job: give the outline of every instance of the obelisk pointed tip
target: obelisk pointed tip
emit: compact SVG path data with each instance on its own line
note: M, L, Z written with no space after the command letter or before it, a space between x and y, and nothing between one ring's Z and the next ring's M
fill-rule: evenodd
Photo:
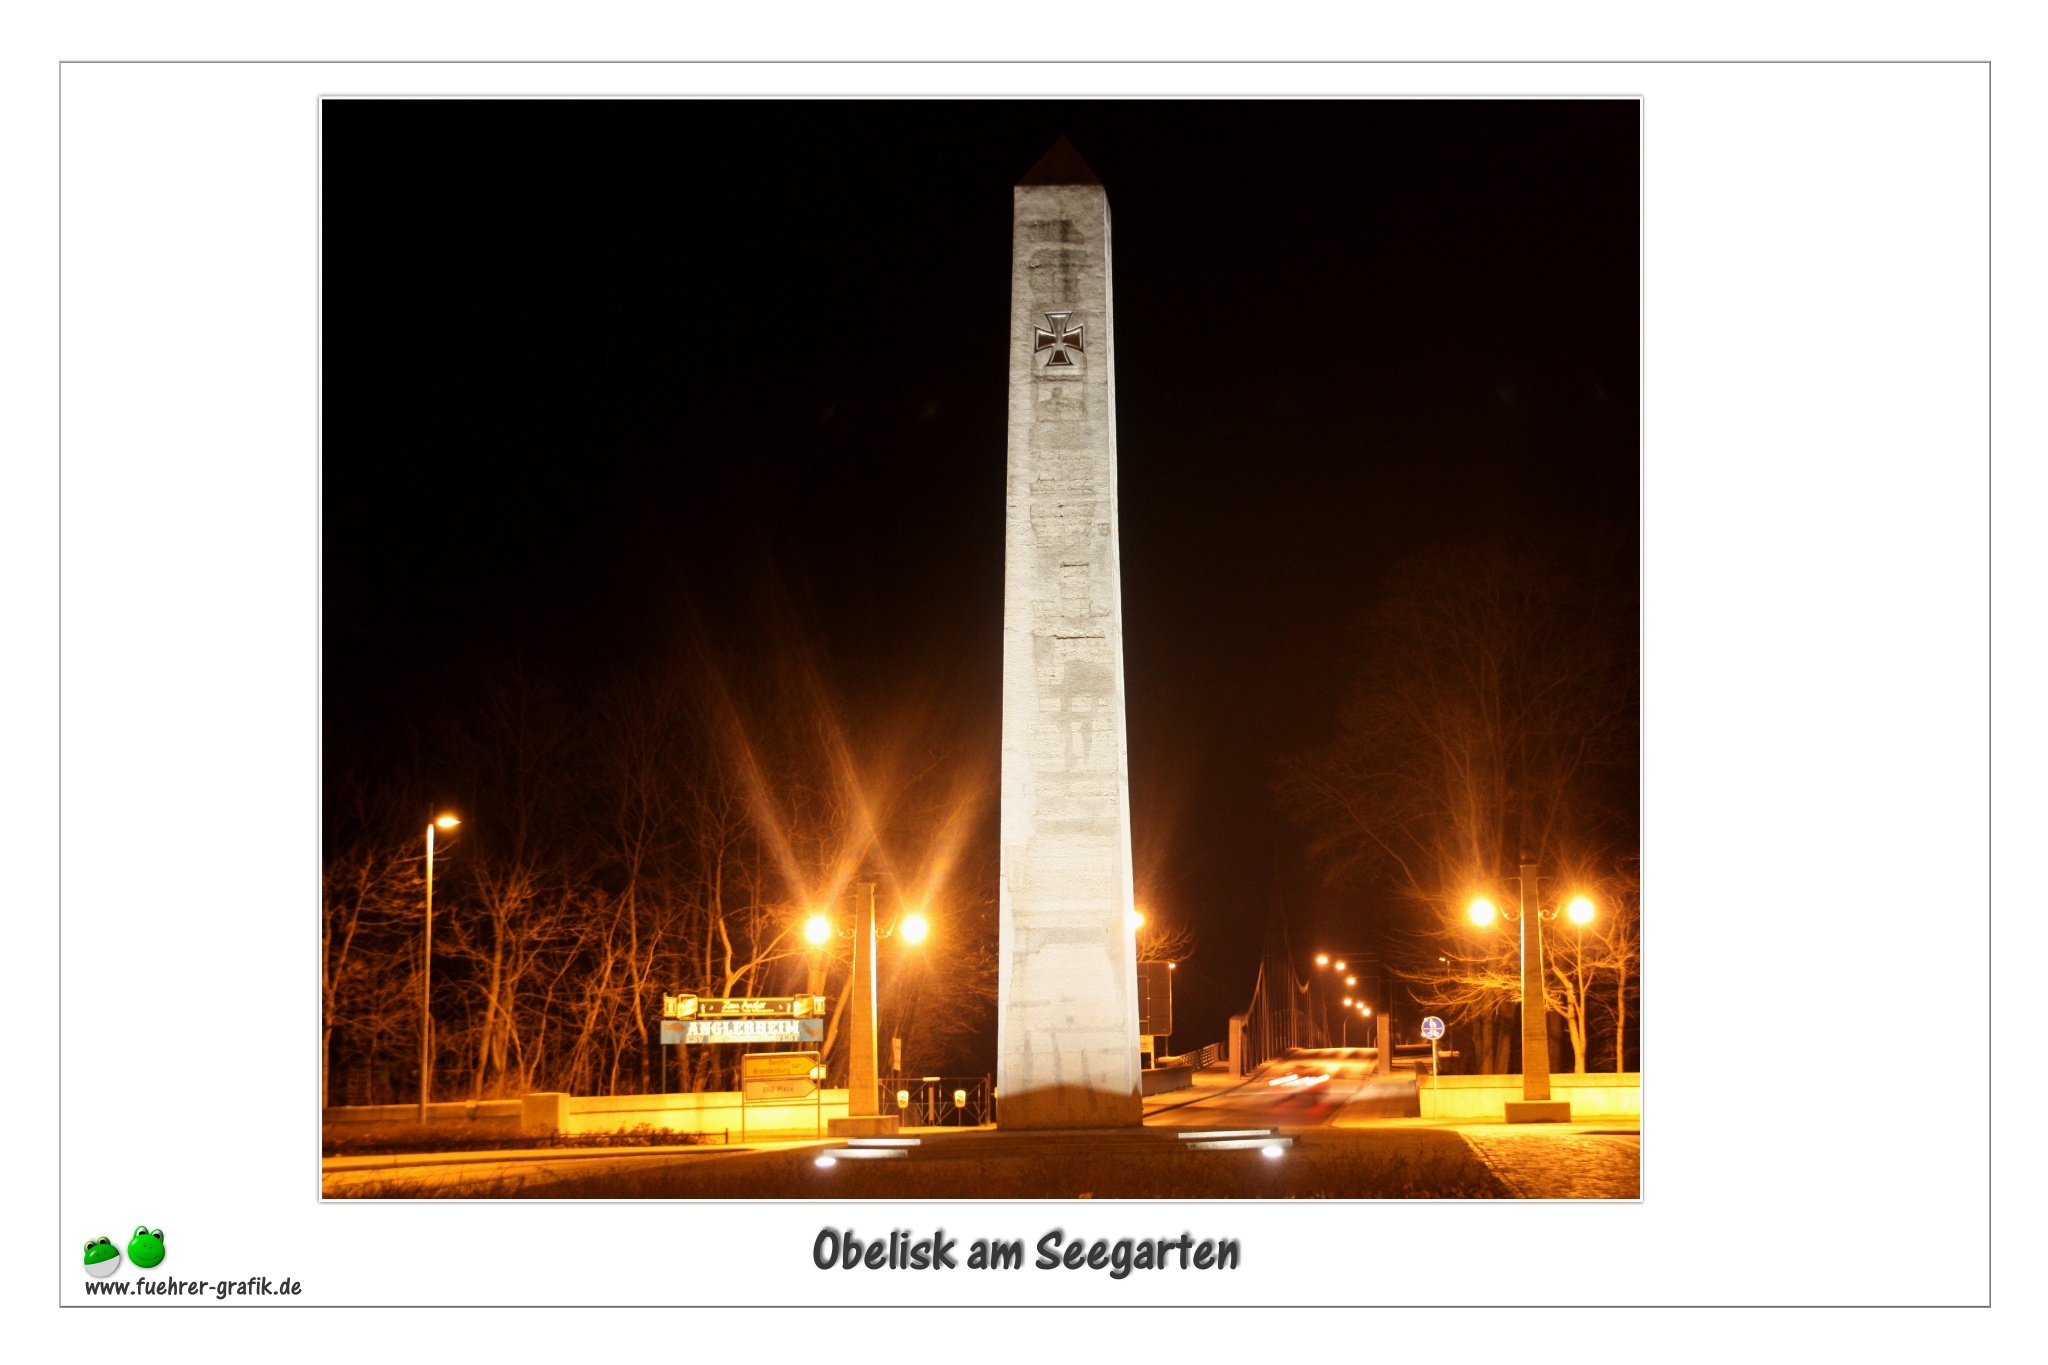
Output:
M1069 139L1063 133L1054 144L1017 183L1021 186L1048 185L1101 185L1100 180L1082 158Z

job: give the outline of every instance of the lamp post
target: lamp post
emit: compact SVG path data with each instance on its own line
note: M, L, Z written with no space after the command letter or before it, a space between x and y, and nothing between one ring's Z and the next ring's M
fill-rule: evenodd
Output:
M1523 1057L1523 1097L1525 1101L1546 1101L1550 1099L1549 1064L1546 1021L1547 995L1545 989L1537 865L1524 861L1519 870L1520 936L1522 967L1521 1029Z
M421 1038L418 1122L426 1123L430 1096L433 1055L432 1021L430 1012L431 948L435 838L437 830L452 830L461 822L451 814L444 814L428 822L426 827L425 896L422 949Z
M877 995L877 932L873 882L861 882L854 886L853 962L849 985L851 1024L849 1037L848 1130L856 1136L883 1129L879 1091ZM892 931L911 944L919 944L928 936L929 924L921 912L902 915ZM830 921L821 914L812 916L806 927L806 937L819 945L830 935ZM813 980L819 979L822 968L814 959ZM886 1131L894 1131L893 1117Z
M1568 1121L1570 1104L1551 1100L1542 922L1556 917L1558 909L1542 910L1537 865L1527 860L1519 864L1518 909L1511 918L1519 921L1521 972L1522 1105L1507 1104L1507 1120ZM1481 929L1490 926L1500 914L1493 902L1483 896L1475 899L1468 908L1469 919ZM1571 900L1567 913L1572 923L1582 926L1592 920L1595 910L1589 898L1579 895Z

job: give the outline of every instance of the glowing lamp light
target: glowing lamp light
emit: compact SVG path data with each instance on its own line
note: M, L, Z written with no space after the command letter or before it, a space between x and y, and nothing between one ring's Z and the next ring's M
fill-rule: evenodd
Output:
M835 1157L828 1155L822 1155L816 1158L815 1165L820 1168L829 1168L837 1165L837 1161Z
M1567 909L1568 918L1575 924L1582 925L1592 922L1595 912L1595 907L1588 897L1580 896L1572 900Z
M1345 997L1342 1002L1344 1006L1348 1007L1352 1005L1354 1001L1349 997Z
M896 1097L899 1109L907 1109L910 1102L910 1092L906 1089L897 1091Z
M823 945L831 935L832 927L829 918L821 913L813 913L806 922L804 932L805 938L814 945Z
M1261 1155L1268 1159L1276 1159L1282 1155L1282 1148L1277 1145L1268 1145L1261 1148Z
M1145 922L1145 916L1135 909L1127 913L1127 928L1134 932L1142 927Z
M904 919L900 931L907 942L914 944L923 942L928 935L929 926L923 915L914 913Z
M1343 971L1347 969L1347 965L1344 961L1339 961L1334 964L1337 971Z
M1372 1012L1369 1006L1365 1006L1362 1002L1359 1007L1363 1015L1370 1016Z
M1468 915L1473 924L1483 927L1493 924L1498 912L1493 903L1485 897L1479 897L1472 901L1468 909Z
M434 824L442 830L448 830L457 827L460 823L459 819L451 814L444 814L435 819Z
M1330 960L1327 954L1318 954L1315 959L1317 966L1324 966L1328 965Z
M964 1109L967 1099L967 1092L963 1089L956 1089L953 1093L953 1098L956 1108Z
M1348 986L1356 986L1356 976L1347 976L1345 983Z

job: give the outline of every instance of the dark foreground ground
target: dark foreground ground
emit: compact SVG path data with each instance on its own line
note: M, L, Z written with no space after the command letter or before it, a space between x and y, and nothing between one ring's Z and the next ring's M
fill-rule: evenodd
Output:
M1294 1144L1272 1159L1255 1150L1190 1151L1171 1129L1147 1128L1112 1133L1024 1134L988 1130L929 1135L902 1159L845 1159L826 1169L815 1163L829 1145L723 1149L558 1161L337 1172L323 1182L328 1197L490 1197L695 1199L1316 1198L1512 1198L1517 1192L1456 1132L1430 1128L1324 1129L1295 1133Z

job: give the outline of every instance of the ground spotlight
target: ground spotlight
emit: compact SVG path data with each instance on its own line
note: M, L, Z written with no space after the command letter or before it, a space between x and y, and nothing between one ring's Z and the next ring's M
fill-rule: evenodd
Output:
M821 1155L815 1159L815 1165L821 1168L829 1168L837 1165L837 1159L830 1155Z
M1267 1145L1260 1149L1263 1156L1269 1159L1275 1159L1281 1156L1283 1149L1277 1145Z

